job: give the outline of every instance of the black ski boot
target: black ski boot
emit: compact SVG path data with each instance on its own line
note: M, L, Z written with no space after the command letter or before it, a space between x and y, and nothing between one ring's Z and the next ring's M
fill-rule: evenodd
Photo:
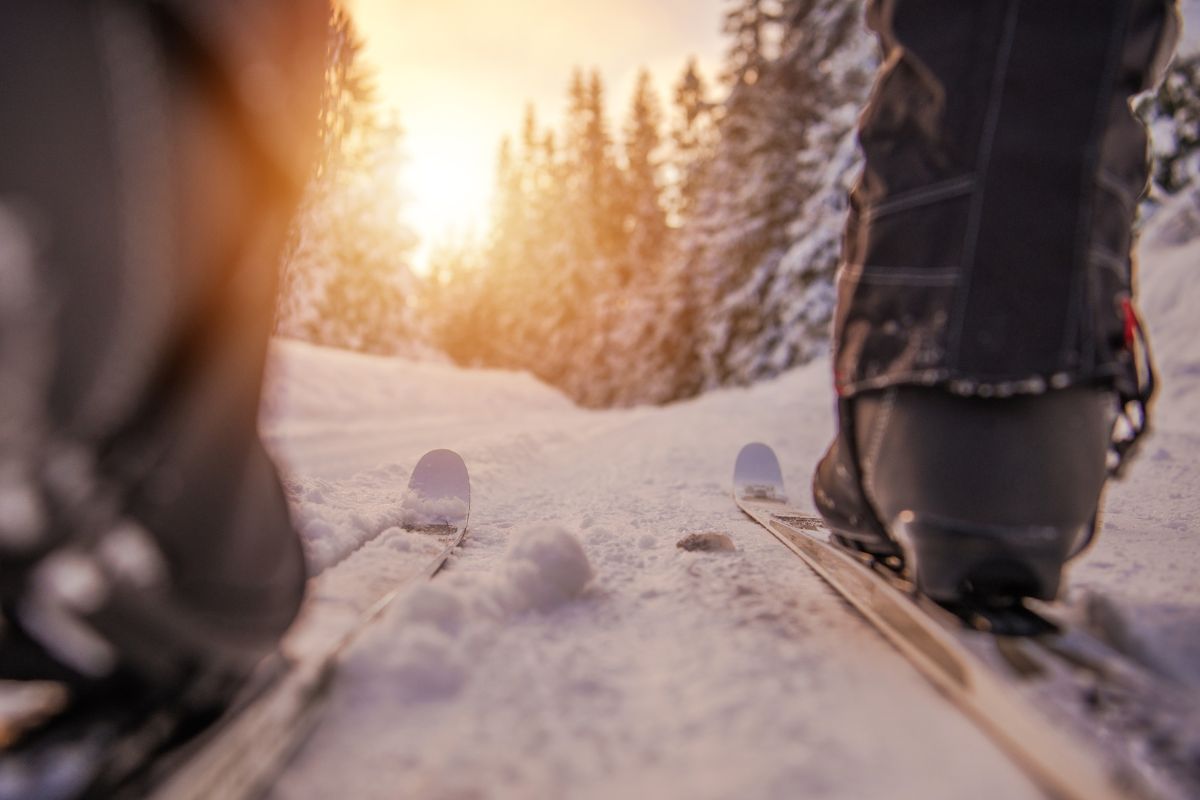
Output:
M819 464L814 479L815 503L841 544L885 558L901 555L921 592L940 602L1029 597L1052 601L1058 593L1063 565L1091 541L1104 483L1117 403L1114 392L1088 388L1075 388L1001 399L957 396L941 389L907 386L859 395L841 404L841 433Z
M329 10L324 0L277 0L255 3L87 3L47 0L6 4L0 38L0 282L0 682L55 685L62 700L12 747L0 747L0 798L71 796L35 781L66 779L35 765L69 763L76 786L88 786L105 761L138 762L121 743L135 732L139 757L153 741L172 742L228 705L271 658L300 607L307 569L277 472L257 435L262 384L276 295L276 268L317 147L316 124ZM0 712L0 739L13 739L12 727Z

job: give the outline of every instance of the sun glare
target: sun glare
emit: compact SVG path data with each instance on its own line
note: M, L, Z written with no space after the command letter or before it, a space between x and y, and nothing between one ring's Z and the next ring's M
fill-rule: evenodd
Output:
M406 217L420 238L414 261L415 271L424 274L428 268L427 258L431 249L450 238L457 238L481 229L486 222L492 185L480 176L489 176L494 172L493 154L480 148L470 137L454 131L445 131L439 136L436 131L430 134L410 137L406 144L408 158L401 176L399 189L404 195Z
M395 109L406 132L403 145L407 156L400 189L406 197L405 216L420 239L414 267L425 272L429 251L450 236L485 229L500 137L519 133L526 103L533 102L544 125L560 120L565 104L565 91L572 67L599 68L610 88L610 116L615 122L624 113L638 70L645 65L653 71L661 92L672 84L690 55L714 64L723 46L719 31L720 0L615 0L603 4L556 0L513 0L503 5L485 0L345 0L366 42L366 55L377 69L381 102Z

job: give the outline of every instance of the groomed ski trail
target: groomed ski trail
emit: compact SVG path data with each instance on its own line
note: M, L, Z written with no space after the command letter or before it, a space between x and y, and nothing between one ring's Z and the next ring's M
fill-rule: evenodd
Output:
M356 797L846 797L889 796L1018 798L1041 796L1018 768L796 559L769 540L728 501L729 466L741 443L761 438L788 455L786 481L801 488L831 429L825 361L747 390L727 390L666 409L600 412L580 411L526 377L425 364L407 365L280 343L280 371L302 376L275 405L265 427L279 453L292 459L295 486L322 480L327 488L300 502L301 517L333 539L387 511L353 505L372 492L372 479L434 440L462 452L474 477L472 533L448 570L430 585L413 589L379 631L353 653L320 728L275 789L277 798ZM1120 589L1106 576L1165 574L1159 548L1141 548L1127 563L1099 548L1073 576L1076 582ZM675 543L688 533L727 533L737 548L731 553L682 552ZM1197 627L1195 590L1181 597L1183 625ZM302 393L317 388L335 397L313 402ZM1109 504L1119 504L1134 485L1112 493ZM325 448L338 455L335 469L322 459ZM1126 519L1136 520L1137 509L1122 505ZM1140 585L1135 601L1154 590ZM341 418L362 422L342 430Z
M724 390L664 409L585 412L527 376L366 357L280 342L262 419L267 443L288 464L289 487L313 562L344 586L357 586L354 563L379 569L372 548L406 561L411 543L384 538L359 552L360 545L394 525L407 465L431 447L450 447L463 454L473 477L471 535L437 580L408 589L389 618L351 653L321 726L274 790L277 798L749 798L1030 798L1042 796L1018 767L808 569L743 515L729 499L730 466L743 442L764 440L781 455L785 480L806 508L809 472L833 430L827 359L747 389ZM1108 490L1102 539L1067 574L1072 593L1097 592L1127 620L1129 648L1149 653L1188 686L1200 690L1200 351L1193 310L1200 302L1200 224L1163 211L1142 239L1142 304L1163 373L1157 427L1128 480ZM732 552L683 552L675 542L691 533L725 533L737 548Z

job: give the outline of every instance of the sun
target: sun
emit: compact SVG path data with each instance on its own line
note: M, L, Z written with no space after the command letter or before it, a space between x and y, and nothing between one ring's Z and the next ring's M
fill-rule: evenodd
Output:
M379 101L395 111L406 132L402 147L407 155L397 190L405 196L404 216L420 239L414 267L424 273L431 248L457 234L485 231L496 170L497 149L503 135L519 135L526 105L532 102L544 127L560 121L566 106L566 86L574 66L597 67L612 88L610 117L617 125L639 68L651 66L663 88L669 86L690 56L716 60L725 47L719 29L721 0L613 0L608 3L558 2L554 0L512 0L506 4L477 0L339 0L349 8L364 39L366 59L378 69Z
M481 152L477 142L471 136L452 129L442 129L411 134L406 138L405 149L408 156L399 178L399 188L404 198L404 217L420 239L413 266L418 273L427 273L429 250L438 244L480 230L487 220L492 186L488 178L494 171L494 165L488 153Z

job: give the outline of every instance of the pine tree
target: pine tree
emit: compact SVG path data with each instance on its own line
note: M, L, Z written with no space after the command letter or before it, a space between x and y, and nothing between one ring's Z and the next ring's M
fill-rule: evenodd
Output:
M581 182L585 212L584 225L589 229L594 246L593 254L599 259L608 261L608 267L621 258L624 252L621 220L619 213L619 199L623 188L613 151L613 141L605 111L605 90L598 71L592 70L584 88L583 103L584 122L581 139L578 143L577 166L582 171Z
M1151 197L1171 196L1195 183L1200 166L1200 54L1178 59L1173 63L1157 92L1144 103L1140 111L1152 131L1152 151L1154 158Z
M414 314L407 301L416 294L416 282L408 266L416 238L402 222L398 191L400 164L396 142L401 134L398 125L380 125L378 148L357 172L344 176L338 190L328 197L319 219L329 226L324 230L325 244L318 252L326 262L327 278L316 300L316 318L310 326L308 338L319 343L365 352L391 354L409 351L418 337Z
M709 90L693 56L688 62L674 89L673 116L670 137L672 151L669 160L669 178L666 203L672 223L677 227L689 216L698 190L701 167L711 157L716 140L716 113L721 107L709 100Z
M315 165L315 175L318 179L327 175L334 179L341 171L359 166L370 156L371 142L379 127L378 113L375 107L377 88L374 74L362 58L363 42L355 27L351 16L341 7L335 5L330 18L327 36L324 83L318 115L320 145L322 156Z
M531 196L528 174L530 170L528 152L505 137L498 149L489 258L493 269L504 275L511 275L528 257L529 243L528 239L535 198Z
M319 121L322 155L306 190L284 261L284 280L276 326L277 332L329 345L387 353L410 350L421 336L409 301L417 289L409 265L416 238L403 221L399 188L401 127L381 114L375 102L374 75L362 59L362 42L349 16L339 8L330 17L325 78Z
M771 26L779 20L779 11L774 0L731 0L731 6L724 14L723 31L730 36L731 43L726 53L724 79L731 85L743 84L754 85L760 78L768 62L768 46L776 37Z
M592 119L587 86L582 69L576 68L572 73L568 86L568 106L564 129L562 159L564 200L573 256L577 260L590 260L596 256L599 244L593 240L591 227L593 196L589 162L590 137L592 128Z
M487 250L487 272L485 280L490 289L482 300L481 315L486 334L478 344L485 352L480 354L490 363L499 366L519 366L504 356L507 349L496 345L515 338L519 317L513 303L515 288L511 285L513 276L524 259L524 241L528 204L521 160L510 139L506 137L501 141L497 158L495 195L491 236Z
M841 204L842 188L826 194L852 168L853 160L840 157L852 143L853 114L866 92L858 71L871 68L871 52L860 44L869 41L859 21L861 3L842 0L786 0L777 4L742 0L729 12L727 30L733 38L725 73L731 85L718 126L719 143L707 163L684 230L683 254L691 269L698 306L698 335L704 385L746 383L803 361L819 351L832 304L832 279L841 211L837 207L834 220L824 213L834 195ZM833 57L848 51L858 58L859 68L849 57L834 65Z
M479 365L487 363L479 349L479 344L487 334L483 308L485 267L480 262L483 248L470 238L454 242L441 242L430 251L428 274L423 282L420 303L433 345L458 363L466 365Z
M662 146L662 113L658 98L654 91L649 72L643 69L639 74L629 114L624 131L625 178L621 212L624 219L624 232L629 241L628 258L634 271L656 271L663 256L667 237L666 215L662 203L661 169L660 150ZM621 276L627 281L629 276Z
M761 292L759 315L766 322L754 359L742 361L738 369L739 379L775 374L825 351L835 298L834 277L840 254L848 193L858 171L859 160L855 124L871 85L877 54L875 41L862 24L862 3L843 0L784 0L781 17L784 25L778 67L783 92L797 104L793 108L802 129L802 139L794 155L797 185L795 191L802 202L788 229L788 246Z
M556 136L552 131L543 131L535 162L535 191L536 247L530 264L531 290L526 302L530 318L537 321L530 356L536 366L532 371L540 377L560 386L571 367L571 352L566 340L583 298L574 288L577 255L572 251L572 242L577 238L571 231L572 214L568 202L566 166L561 159Z
M720 142L707 164L685 236L685 255L693 272L694 292L705 319L697 335L705 386L716 386L741 378L737 374L747 343L755 342L762 332L761 287L782 256L787 244L787 226L798 209L795 155L802 141L798 116L761 50L764 33L761 2L745 2L739 20L752 32L739 31L737 45L731 51L727 74L733 82L718 129Z

